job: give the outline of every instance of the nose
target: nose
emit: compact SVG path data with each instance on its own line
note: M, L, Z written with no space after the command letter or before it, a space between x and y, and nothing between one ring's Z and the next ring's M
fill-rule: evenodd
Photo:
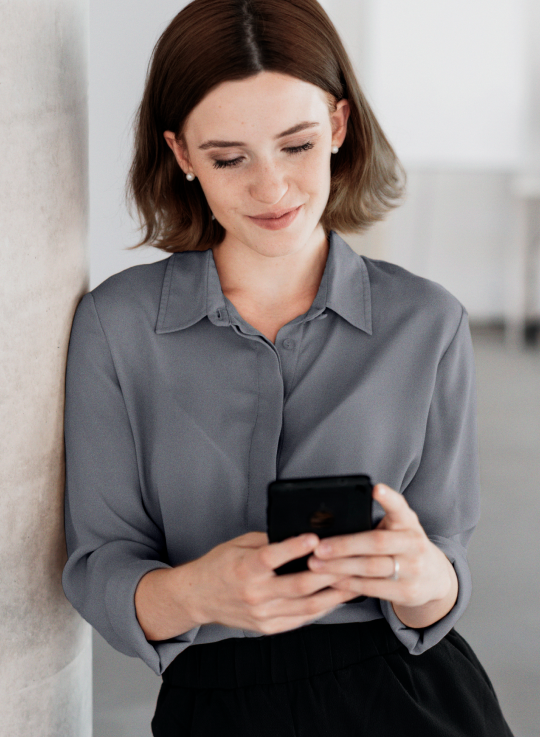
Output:
M283 170L279 164L266 161L260 163L254 167L253 174L249 187L250 196L259 202L272 206L280 202L288 190L288 184Z

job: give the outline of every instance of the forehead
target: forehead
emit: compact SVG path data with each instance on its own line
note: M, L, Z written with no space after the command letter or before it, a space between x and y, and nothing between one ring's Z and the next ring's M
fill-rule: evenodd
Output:
M255 136L276 135L303 120L317 121L322 125L330 119L326 94L321 88L291 76L270 72L262 72L257 75L246 79L223 82L209 92L188 116L184 130L185 135L196 143L207 137L220 134Z

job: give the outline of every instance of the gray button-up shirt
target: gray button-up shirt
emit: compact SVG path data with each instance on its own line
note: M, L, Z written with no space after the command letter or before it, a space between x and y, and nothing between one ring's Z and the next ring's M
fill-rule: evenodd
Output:
M441 285L388 262L359 255L333 230L320 288L309 310L280 329L274 344L244 320L222 292L212 250L175 253L158 262L126 268L83 296L74 315L67 361L65 411L66 488L65 519L68 558L61 581L69 601L115 649L139 657L158 674L187 646L232 637L265 636L213 623L197 627L166 641L147 641L135 615L134 592L141 577L151 569L172 567L199 557L218 544L250 531L266 531L267 484L276 478L362 473L404 494L428 536L451 560L460 583L457 603L445 617L425 629L411 629L400 622L388 601L370 598L360 603L343 603L317 622L322 624L372 620L383 617L412 654L420 654L445 636L463 613L471 596L471 580L465 550L479 518L479 480L474 356L466 308ZM374 502L374 525L383 517L382 507Z

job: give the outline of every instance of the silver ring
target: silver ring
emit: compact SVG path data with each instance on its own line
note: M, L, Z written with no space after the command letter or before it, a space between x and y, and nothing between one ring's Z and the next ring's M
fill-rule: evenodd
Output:
M397 581L399 578L398 574L399 572L399 567L400 569L399 563L396 558L397 557L393 557L394 565L394 571L392 575L388 577L391 580Z

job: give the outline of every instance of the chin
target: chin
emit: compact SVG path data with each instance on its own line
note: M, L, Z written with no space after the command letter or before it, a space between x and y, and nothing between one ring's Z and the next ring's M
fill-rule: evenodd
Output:
M286 254L300 249L309 239L312 231L305 228L299 228L294 231L291 227L287 232L279 231L264 231L260 234L255 234L251 233L247 236L247 240L255 250L269 255Z

